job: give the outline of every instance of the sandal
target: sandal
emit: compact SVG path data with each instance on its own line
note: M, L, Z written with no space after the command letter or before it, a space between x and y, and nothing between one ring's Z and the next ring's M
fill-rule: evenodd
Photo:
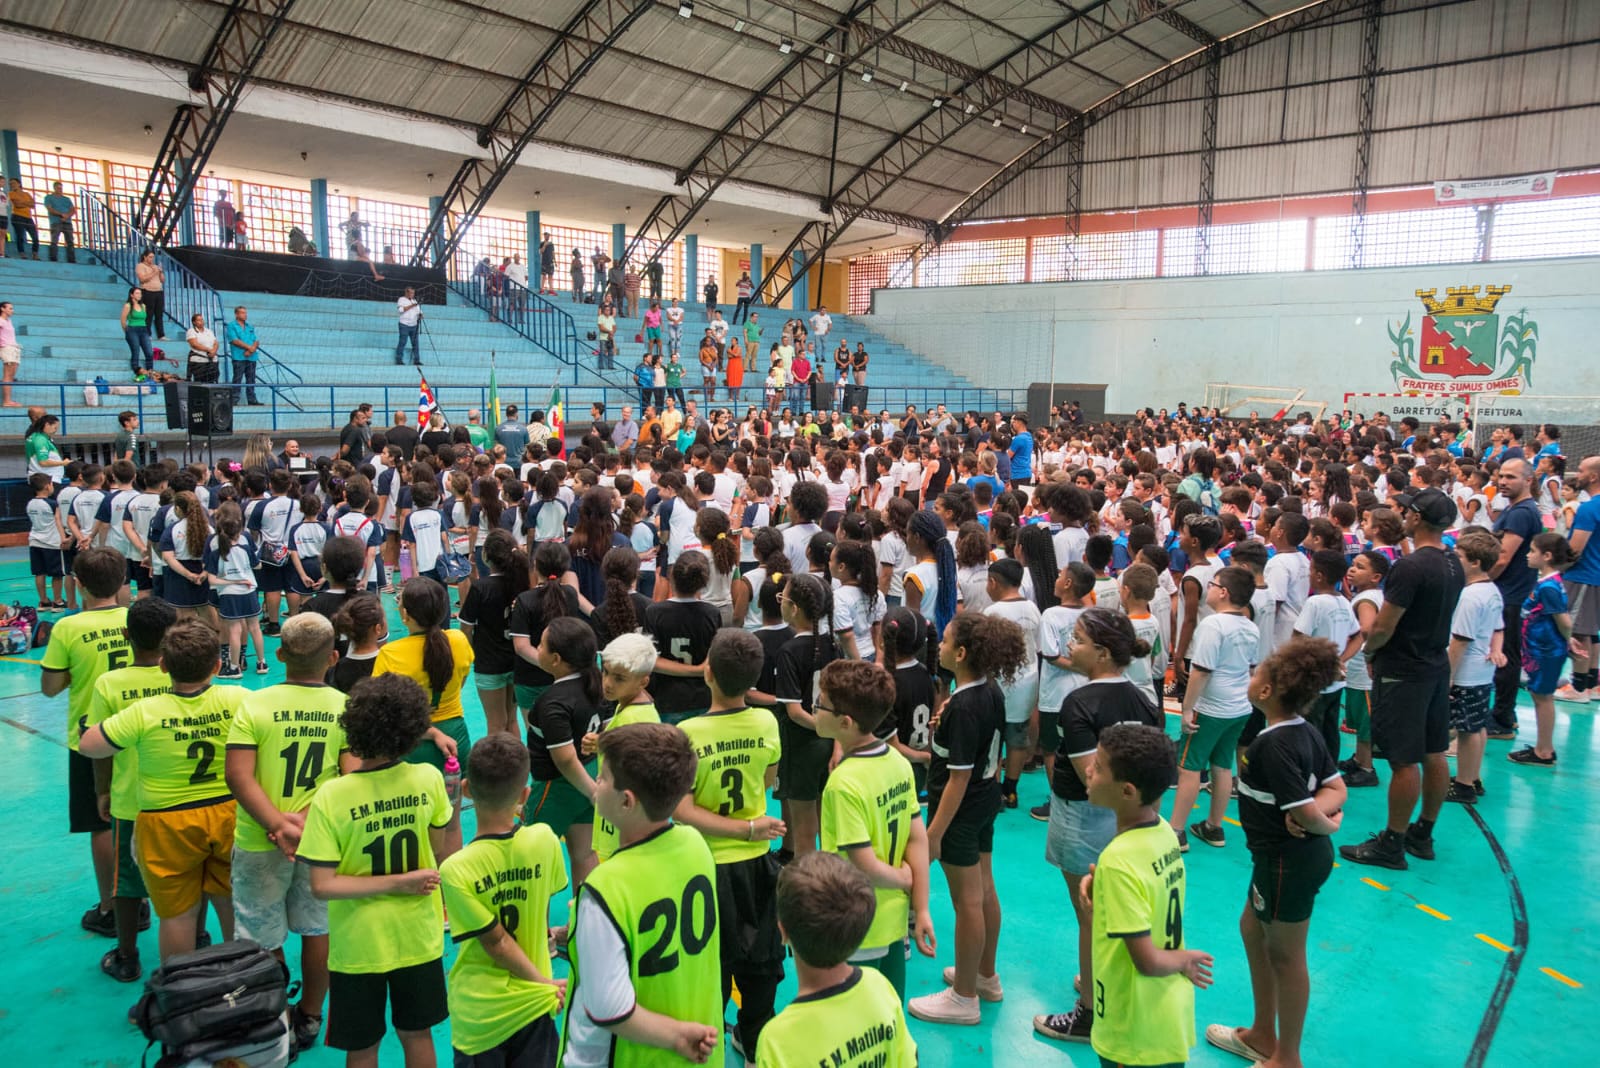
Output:
M1244 1029L1222 1024L1209 1024L1205 1029L1205 1038L1208 1043L1220 1049L1245 1059L1253 1064L1266 1060L1267 1056L1251 1047L1239 1037Z

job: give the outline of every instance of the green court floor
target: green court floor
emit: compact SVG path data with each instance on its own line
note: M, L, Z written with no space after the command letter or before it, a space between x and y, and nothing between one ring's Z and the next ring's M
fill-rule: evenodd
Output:
M1488 794L1473 812L1448 805L1436 832L1439 860L1399 872L1340 865L1320 897L1311 930L1312 1008L1304 1054L1307 1065L1489 1065L1590 1066L1600 1047L1587 1029L1600 1005L1600 861L1587 846L1587 830L1600 825L1600 760L1592 715L1582 706L1559 706L1559 771L1522 769L1505 762L1506 743L1492 743L1485 773ZM77 918L95 899L87 841L66 835L65 700L40 697L36 663L6 658L0 664L0 830L4 861L0 874L0 957L10 962L6 996L0 1000L0 1049L39 1064L130 1066L138 1063L144 1040L124 1019L140 985L118 985L98 972L97 961L113 943L80 930ZM1032 774L1022 783L1022 810L1003 814L995 845L995 869L1005 919L999 947L1005 1002L984 1007L983 1024L969 1029L910 1022L925 1064L1097 1064L1088 1046L1063 1046L1032 1034L1031 1015L1069 1006L1075 937L1064 882L1043 858L1044 827L1024 811L1047 795L1043 774ZM1216 984L1197 998L1197 1024L1249 1021L1249 984L1236 926L1250 868L1241 833L1231 825L1225 849L1196 844L1188 859L1187 944L1214 953ZM1380 825L1382 789L1353 791L1340 842L1356 842ZM0 550L0 600L34 602L23 551ZM934 990L949 949L936 962L916 956L908 968L912 995ZM951 945L950 911L941 876L935 871L933 902L940 943ZM1245 1063L1202 1043L1190 1063L1231 1068ZM341 1054L318 1047L299 1062L314 1067L341 1064ZM156 963L154 930L140 936L146 970ZM482 712L469 696L469 726L480 736ZM392 1035L383 1048L384 1063L402 1063ZM440 1064L450 1064L447 1032L439 1029ZM566 898L556 904L554 922L565 922ZM779 1003L794 993L791 974Z

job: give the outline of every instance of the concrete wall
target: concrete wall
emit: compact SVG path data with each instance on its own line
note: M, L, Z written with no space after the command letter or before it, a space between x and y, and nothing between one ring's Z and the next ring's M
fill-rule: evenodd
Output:
M1496 307L1500 333L1511 315L1522 314L1538 326L1537 352L1531 370L1531 394L1600 396L1600 259L1584 258L1323 272L1099 282L877 290L872 326L895 341L985 385L1012 388L1050 379L1053 352L1056 381L1106 382L1108 412L1200 402L1208 381L1308 389L1307 398L1341 404L1345 392L1390 392L1398 389L1391 367L1397 351L1388 334L1409 315L1420 362L1424 306L1414 291L1436 289L1441 300L1450 286L1512 286Z

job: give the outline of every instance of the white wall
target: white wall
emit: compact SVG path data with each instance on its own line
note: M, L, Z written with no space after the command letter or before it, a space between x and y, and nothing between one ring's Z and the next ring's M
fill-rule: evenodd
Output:
M984 385L1007 389L1050 380L1053 339L1057 382L1107 383L1106 411L1200 403L1208 381L1308 389L1307 398L1341 404L1344 393L1396 391L1390 368L1395 352L1387 331L1410 314L1420 349L1422 304L1414 291L1476 285L1513 286L1495 310L1503 317L1524 310L1540 329L1530 394L1600 396L1600 258L1583 258L1344 271L1098 282L877 290L871 326L891 339Z

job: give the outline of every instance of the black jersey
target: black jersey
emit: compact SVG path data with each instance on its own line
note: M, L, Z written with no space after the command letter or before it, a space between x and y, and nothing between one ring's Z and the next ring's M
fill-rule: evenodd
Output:
M342 655L326 674L326 682L343 693L348 694L355 684L371 676L377 659L377 652L366 656Z
M460 623L474 627L471 642L474 654L474 669L481 674L503 674L514 670L516 663L510 632L510 618L515 599L509 579L503 575L492 575L473 583L460 612Z
M1340 774L1318 730L1299 717L1264 727L1242 757L1238 785L1239 819L1246 835L1247 846L1252 853L1272 855L1283 854L1317 844L1316 836L1296 837L1290 834L1285 823L1286 814L1294 808L1311 802L1317 790Z
M785 625L775 625L771 627L763 627L753 632L763 648L763 670L754 688L760 692L776 696L779 658L783 647L794 635L793 629ZM780 711L775 709L781 722L786 716Z
M592 617L599 647L603 649L612 640L622 634L612 632L607 621L605 606L598 602ZM652 603L651 599L635 590L629 592L629 598L632 604L635 621L635 626L632 632L638 632L644 628L646 612Z
M510 637L527 637L531 645L536 649L541 641L544 630L549 621L544 612L545 590L541 587L519 593L510 612ZM526 687L543 687L551 685L554 678L535 663L514 654L514 683ZM565 615L582 618L577 592L568 586L561 585L560 589L565 603Z
M659 656L686 664L703 664L708 656L710 645L721 625L721 613L716 607L698 599L674 598L651 604L645 613L645 630L654 640ZM710 690L701 676L675 676L657 672L652 677L650 691L663 718L708 710L711 702Z
M595 757L583 758L580 745L585 734L599 732L610 719L614 706L608 703L591 701L585 690L582 676L572 676L552 683L539 697L527 718L527 741L532 779L546 783L563 778L551 756L551 751L570 746L578 753L579 760L594 771Z
M1156 707L1152 695L1146 687L1134 683L1123 675L1115 678L1090 681L1081 685L1068 696L1061 709L1060 726L1062 740L1058 748L1051 786L1054 793L1066 801L1088 802L1086 787L1077 773L1071 758L1090 755L1097 751L1100 733L1108 727L1120 723L1134 723L1164 728L1164 713Z
M890 716L880 728L877 736L887 738L892 732L905 747L922 752L929 752L931 744L931 711L934 700L934 680L922 662L914 660L895 668L894 673L896 696Z
M1002 734L1006 723L1004 695L999 686L991 680L984 679L956 688L946 702L931 740L932 754L927 785L932 813L937 809L936 799L948 784L951 771L970 770L971 774L964 797L971 801L998 795L999 784L996 778Z

